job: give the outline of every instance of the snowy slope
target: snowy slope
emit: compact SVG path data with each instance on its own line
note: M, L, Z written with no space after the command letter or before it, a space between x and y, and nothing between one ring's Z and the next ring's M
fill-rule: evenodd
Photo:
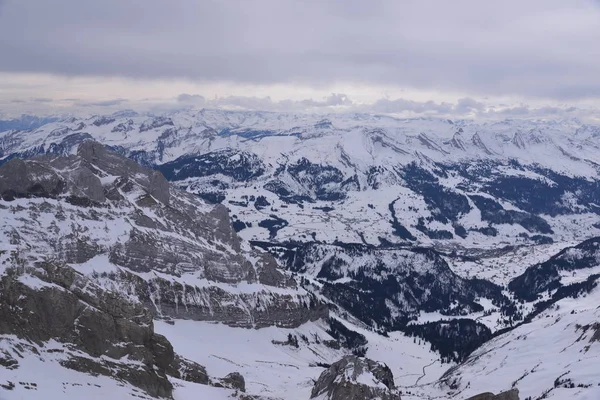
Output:
M474 352L465 363L450 371L444 376L442 388L451 391L454 397L463 398L485 391L497 392L512 387L519 388L521 398L577 399L588 400L600 398L600 375L597 370L600 359L600 327L598 323L600 316L600 289L596 288L589 293L576 298L566 298L558 302L554 306L538 315L533 321L490 341Z
M203 363L218 375L222 375L233 370L241 372L246 378L246 384L248 393L286 400L299 400L308 399L314 382L323 370L323 365L334 363L348 351L329 348L323 341L332 340L327 332L328 326L322 322L308 323L296 329L268 328L257 330L234 329L219 325L189 321L176 321L174 325L156 323L157 331L166 336L173 342L175 350L189 358ZM448 368L448 364L441 364L435 353L431 352L426 344L413 343L412 339L398 333L392 334L387 338L357 326L348 325L367 338L370 346L366 356L384 363L389 366L394 375L396 385L403 390L409 390L416 384L432 383ZM297 335L299 347L277 344L272 341L284 342L289 334Z
M556 269L559 285L542 288L537 299L527 299L507 287L510 281L526 280L536 268L567 247L577 249L582 240L600 235L600 186L598 182L600 128L575 121L538 121L510 120L488 123L426 119L401 119L364 115L308 115L200 110L152 116L129 113L55 121L29 131L0 131L0 166L14 168L18 158L50 153L48 157L24 163L33 171L22 179L42 182L42 193L34 184L21 194L18 182L5 185L14 174L0 176L0 252L5 263L61 262L100 288L144 306L155 319L155 332L166 335L177 353L204 366L214 381L235 370L245 377L248 394L281 399L306 399L324 367L355 351L389 365L404 399L461 399L486 391L498 392L518 386L522 396L585 399L597 398L597 343L593 340L599 300L597 289L575 299L567 296L552 304L551 299L571 284L582 284L600 272L597 261L582 270ZM13 390L0 390L0 398L35 398L41 392L55 398L147 396L129 383L60 368L60 343L42 343L19 353L19 339L3 335L0 345L16 359L23 353L19 369L1 369L0 382L15 382ZM119 173L105 161L83 157L78 149L91 138L136 162L158 170L175 185L170 186L157 174L121 159L127 173ZM233 391L170 378L174 399L230 397ZM366 345L344 347L348 339L333 336L329 315L367 341ZM18 281L40 291L49 284L25 272ZM52 371L30 385L30 374L47 369ZM570 249L566 258L575 259L583 253ZM488 341L465 360L472 346ZM527 322L502 335L498 330ZM54 156L69 155L67 163ZM288 342L291 335L297 339L297 346Z
M0 133L0 157L28 156L41 153L70 153L83 139L93 138L146 165L160 169L169 180L208 199L226 204L238 221L240 233L245 239L285 241L289 239L358 242L378 245L381 239L394 242L410 239L424 244L495 248L500 243L509 245L581 240L597 234L598 187L595 181L600 163L600 129L575 120L555 121L510 120L482 123L421 118L407 119L355 114L313 115L201 110L154 116L125 113L53 122L31 131L8 131Z

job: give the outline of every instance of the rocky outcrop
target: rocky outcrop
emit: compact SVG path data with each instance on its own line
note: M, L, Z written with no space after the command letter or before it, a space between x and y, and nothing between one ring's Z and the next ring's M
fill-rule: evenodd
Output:
M308 295L296 292L272 292L268 287L248 293L233 293L221 287L213 286L199 287L187 284L180 280L173 281L158 277L147 280L122 268L120 271L111 275L111 283L119 292L126 293L139 299L155 317L220 322L233 327L260 328L271 326L294 328L305 322L328 317L329 311L327 305Z
M92 141L87 141L78 146L77 155L62 156L47 155L23 161L14 159L0 167L0 195L6 194L6 201L18 198L34 198L29 202L21 202L12 211L12 220L0 221L0 241L10 241L15 247L39 254L47 254L55 261L82 265L98 256L102 258L100 270L114 270L96 278L108 289L133 295L155 316L222 322L232 326L251 327L279 326L295 327L305 322L327 316L327 308L299 288L295 280L278 268L276 260L267 253L254 251L241 241L232 226L228 210L222 205L209 205L198 197L171 187L160 173L143 167ZM253 285L242 291L232 288L238 284ZM81 267L85 275L87 267Z
M227 375L219 380L220 385L224 387L245 392L246 389L244 377L238 372L234 372Z
M355 356L346 356L332 365L320 375L313 388L311 394L311 398L317 398L331 400L368 400L372 399L389 400L400 400L400 396L397 392L395 387L393 375L390 369L385 365L366 358L362 358Z
M12 340L10 335L42 346L51 340L64 344L64 356L60 362L63 367L95 375L103 375L127 382L154 397L171 397L173 387L168 378L170 376L186 381L202 384L212 384L205 367L175 354L172 345L165 337L154 332L152 314L141 305L126 300L117 293L106 291L67 265L40 263L34 267L16 266L11 268L0 278L0 340ZM0 365L9 368L18 368L19 360L5 351L0 356ZM19 354L24 352L23 343L13 342ZM232 384L244 380L241 376L231 376ZM40 352L29 346L35 354Z
M166 371L174 361L174 353L171 345L165 338L154 333L151 314L139 305L128 302L114 293L106 292L69 267L50 263L41 263L34 268L17 267L0 278L0 335L14 335L40 345L51 340L63 343L68 350L61 362L61 366L82 372L103 375L126 381L155 397L171 397L172 386L167 377Z
M168 340L153 331L154 318L173 318L220 322L234 327L257 328L272 326L294 328L306 322L328 316L328 308L296 283L291 274L280 269L275 259L267 253L255 251L240 239L232 226L227 207L209 205L196 196L171 187L160 173L144 168L89 140L81 145L75 156L48 155L26 160L13 159L0 167L0 279L0 368L19 368L21 355L25 353L56 368L61 367L96 376L105 376L154 397L171 398L173 389L169 377L196 383L224 387L240 392L245 391L245 379L236 372L219 379L211 379L203 366L175 354Z
M205 367L175 354L173 362L171 362L167 371L168 375L185 381L207 385L211 384L211 381L208 375Z
M77 197L87 199L95 203L102 203L106 200L105 191L100 176L118 176L122 178L121 182L128 181L135 183L159 202L168 205L170 200L170 186L168 182L160 172L143 168L134 161L124 158L93 141L87 139L78 148L77 155L44 155L33 159L23 160L16 158L10 160L0 167L0 194L4 200L9 200L22 197L28 198L35 197L55 198L59 196L68 194Z
M86 161L87 166L93 166L109 175L125 177L132 180L147 190L148 193L160 202L164 204L169 204L170 198L170 186L168 182L160 172L148 169L141 166L133 160L127 159L108 149L104 146L94 141L85 141L78 147L77 156Z
M0 167L0 195L3 200L11 201L16 198L23 197L54 197L62 193L66 186L66 182L57 175L52 169L40 163L34 162L26 162L16 158L10 160Z
M503 392L495 396L493 393L484 393L471 397L465 400L519 400L519 393L518 389L511 389L511 390Z

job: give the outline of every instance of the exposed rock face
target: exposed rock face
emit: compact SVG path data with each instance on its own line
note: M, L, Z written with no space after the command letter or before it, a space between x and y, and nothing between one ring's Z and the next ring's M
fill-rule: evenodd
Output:
M105 375L131 383L155 397L171 397L172 387L165 373L175 361L171 344L163 337L154 333L151 314L139 305L127 302L119 296L105 291L69 267L46 263L33 268L11 271L0 279L0 335L14 335L40 345L51 340L66 344L68 351L61 363L64 367L87 373Z
M266 290L248 293L232 293L223 288L214 286L196 287L179 280L174 281L158 277L147 280L122 268L120 271L112 275L111 283L121 291L137 298L156 316L191 320L220 322L234 327L257 328L276 326L291 328L296 327L303 321L314 321L328 316L328 307L308 297L292 293L276 293Z
M244 378L236 373L212 381L203 366L175 354L169 340L153 331L153 319L168 317L220 322L237 327L296 326L328 315L328 309L297 284L289 273L282 272L271 255L253 250L240 240L232 226L226 207L209 205L196 196L171 187L160 173L147 169L89 140L80 145L76 155L46 155L27 160L14 159L0 166L0 340L0 367L18 370L22 353L41 360L51 357L55 365L93 375L106 376L139 389L154 397L171 398L173 389L169 377L202 384L218 385L240 391L246 390Z
M518 389L511 389L511 390L503 392L495 396L493 393L484 393L471 397L465 400L519 400L519 393Z
M208 385L211 383L210 379L207 373L206 368L192 361L186 359L176 354L172 363L170 364L167 372L169 376L172 376L185 381Z
M0 279L0 341L7 341L16 357L6 350L0 353L0 366L12 369L19 368L19 355L28 351L42 357L43 353L26 342L34 343L41 348L50 341L60 342L64 347L58 350L64 355L59 364L66 368L94 375L103 375L130 383L154 397L171 397L173 387L167 376L195 383L227 387L245 390L245 379L238 373L230 374L217 382L211 381L205 367L175 354L172 345L165 337L154 332L151 312L139 304L128 301L118 294L104 290L89 279L68 266L51 263L38 263L35 268L19 265L10 268Z
M169 204L170 196L170 192L169 183L160 172L154 171L144 168L134 161L126 159L111 151L99 143L92 141L85 141L79 147L77 153L79 157L110 175L123 176L133 180L141 186L147 189L148 193L160 202L164 204Z
M0 194L3 200L11 200L17 197L31 197L35 196L42 197L52 197L62 193L66 185L64 181L50 168L39 163L33 162L27 163L19 159L12 159L3 165L0 169Z
M495 396L494 394L490 392L485 392L487 393L482 393L471 397L465 400L492 400Z
M392 400L400 400L400 396L396 391L393 375L390 369L386 366L369 359L355 356L346 356L339 361L333 364L325 371L320 376L315 384L311 393L311 398L314 398L325 395L322 398L330 400L367 400L371 399Z
M223 205L210 206L198 197L170 187L161 173L145 168L92 141L85 141L79 147L75 156L46 155L27 160L12 159L0 167L0 194L11 207L10 217L0 219L0 241L9 242L24 253L45 254L60 262L81 265L90 262L103 273L93 277L103 287L133 296L155 316L214 321L245 327L281 326L295 327L307 321L327 316L327 309L313 299L287 274L278 269L276 261L268 254L255 252L242 242L232 227L228 211ZM91 277L94 268L82 266L77 269ZM239 284L246 285L244 290L232 289Z
M241 374L237 372L233 372L225 376L224 378L220 379L220 383L225 387L239 390L245 393L245 379Z

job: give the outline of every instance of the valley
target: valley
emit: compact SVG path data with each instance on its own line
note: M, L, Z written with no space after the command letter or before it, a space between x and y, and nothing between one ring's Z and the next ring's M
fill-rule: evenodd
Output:
M36 398L40 392L63 398L98 398L144 398L335 399L336 391L360 392L381 399L467 399L480 393L518 390L520 399L596 399L600 394L600 377L594 371L599 358L600 268L600 128L574 120L552 121L508 120L480 123L429 118L402 119L362 114L316 115L210 110L148 115L126 112L86 118L49 119L34 129L0 131L0 400Z

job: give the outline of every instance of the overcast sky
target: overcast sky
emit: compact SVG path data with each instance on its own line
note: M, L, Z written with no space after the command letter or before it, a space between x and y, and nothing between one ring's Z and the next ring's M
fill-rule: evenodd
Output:
M9 114L24 112L107 112L122 108L167 109L186 106L288 110L359 110L390 113L435 114L503 113L514 114L560 114L598 107L600 95L600 2L593 0L513 0L495 1L467 0L259 0L0 0L0 113Z

